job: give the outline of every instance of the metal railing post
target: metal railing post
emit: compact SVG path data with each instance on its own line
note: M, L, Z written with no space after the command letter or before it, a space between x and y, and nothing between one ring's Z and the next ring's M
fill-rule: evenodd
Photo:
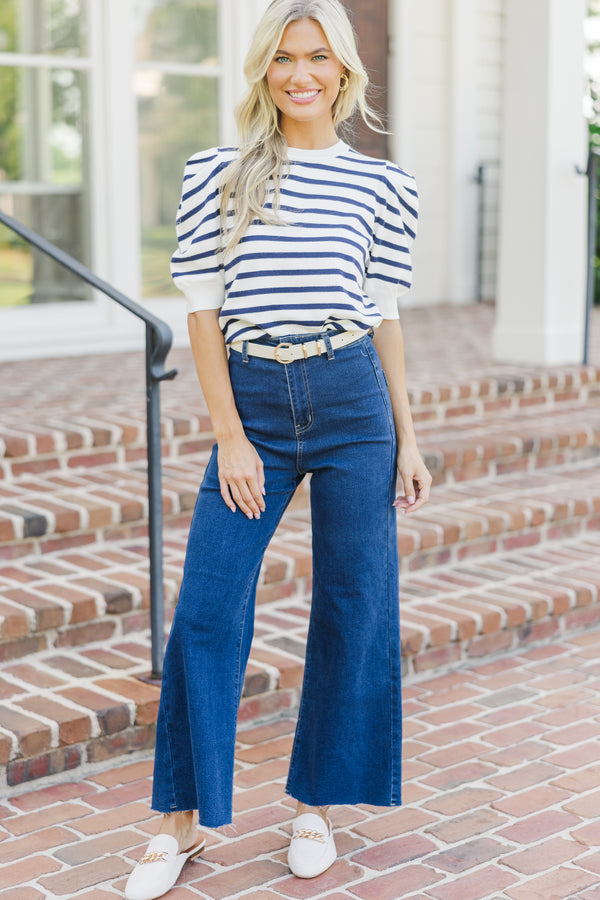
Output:
M587 366L589 359L589 351L591 316L594 304L595 272L595 264L597 237L598 177L598 168L599 152L592 147L589 152L587 170L582 172L578 167L577 171L581 174L586 174L588 178L588 244L587 248L588 258L586 296L586 307L584 331L583 364Z
M154 378L152 370L152 359L155 349L155 337L151 327L147 323L146 328L146 400L147 424L148 487L150 584L151 652L152 669L151 678L161 679L164 654L164 590L162 540L163 512L162 500L161 443L161 430L159 381Z
M476 275L475 298L477 303L483 302L484 284L484 263L485 241L487 189L490 183L486 179L486 171L491 168L498 168L500 164L497 160L488 160L479 164L473 180L477 185L477 224L476 247Z
M477 169L477 174L475 179L477 186L477 234L476 257L476 285L475 298L477 303L482 302L483 288L483 256L485 201L485 166L481 163Z

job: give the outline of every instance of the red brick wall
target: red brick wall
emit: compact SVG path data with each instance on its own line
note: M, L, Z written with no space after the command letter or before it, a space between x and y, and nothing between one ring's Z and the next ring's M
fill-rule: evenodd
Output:
M388 110L388 42L389 0L342 0L348 10L358 38L358 46L362 61L367 69L373 87L371 92L370 101L385 121ZM388 140L386 135L381 135L368 129L360 117L357 121L353 137L350 142L358 149L368 155L388 158Z

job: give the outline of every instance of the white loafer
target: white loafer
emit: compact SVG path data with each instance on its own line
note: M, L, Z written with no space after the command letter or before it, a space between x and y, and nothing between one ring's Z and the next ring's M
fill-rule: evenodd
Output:
M163 895L173 887L186 861L195 858L204 848L205 844L204 840L187 851L180 853L178 842L175 838L169 835L161 834L151 840L145 853L129 876L125 889L125 900L155 900Z
M337 854L330 820L324 821L320 815L312 813L304 813L294 819L292 829L292 836L288 853L288 865L293 874L301 878L313 878L323 873L335 862Z

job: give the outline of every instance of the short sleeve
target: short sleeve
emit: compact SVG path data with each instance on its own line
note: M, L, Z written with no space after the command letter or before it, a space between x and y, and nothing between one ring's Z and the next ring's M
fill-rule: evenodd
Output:
M171 272L174 283L185 295L189 312L207 309L217 309L222 306L225 295L225 276L219 252L221 242L220 216L219 176L225 164L220 158L219 151L213 149L197 154L189 159L185 167L181 199L176 220L176 231L178 247L171 259Z
M382 193L376 214L373 239L367 264L363 289L376 304L384 319L394 319L399 317L397 299L411 287L412 281L411 245L416 236L418 211L418 196L414 177L387 161L382 184Z

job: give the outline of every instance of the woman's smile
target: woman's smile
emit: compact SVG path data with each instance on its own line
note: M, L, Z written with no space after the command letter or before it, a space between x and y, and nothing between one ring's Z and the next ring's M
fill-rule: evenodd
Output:
M310 102L320 95L320 91L316 89L312 90L298 91L287 91L289 97L295 102L302 103L306 103Z

